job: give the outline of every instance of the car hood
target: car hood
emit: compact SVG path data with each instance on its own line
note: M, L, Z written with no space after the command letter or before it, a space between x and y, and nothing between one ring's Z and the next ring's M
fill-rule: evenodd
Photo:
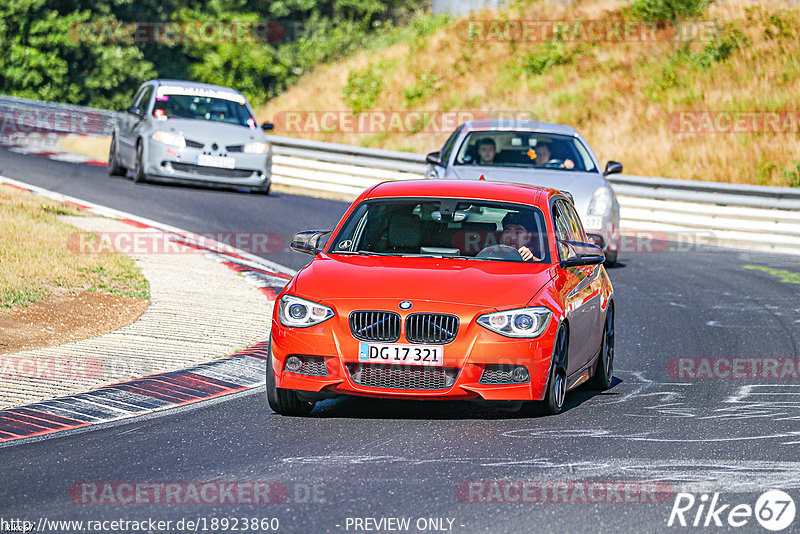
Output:
M551 264L520 263L472 260L377 256L349 256L320 254L295 276L293 291L299 296L323 302L352 301L363 307L366 300L391 300L398 304L403 300L437 302L484 308L506 309L526 306L530 300L553 276Z
M576 207L581 214L587 213L589 204L594 193L598 188L609 185L606 179L598 173L586 172L575 172L559 170L474 166L473 165L452 167L447 177L461 179L477 179L483 174L487 180L519 183L529 185L546 187L569 192L574 198Z
M201 142L206 141L214 141L221 145L240 144L252 141L267 141L263 130L257 128L253 129L244 126L200 120L184 119L168 119L170 120L155 123L155 130L172 131L183 134L185 138Z

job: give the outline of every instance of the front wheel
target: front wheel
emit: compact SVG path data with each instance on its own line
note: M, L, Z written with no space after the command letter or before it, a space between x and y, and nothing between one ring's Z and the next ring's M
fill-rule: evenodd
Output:
M268 195L269 195L270 191L271 183L270 181L266 181L263 185L251 188L251 192L255 194Z
M276 387L272 361L271 342L267 358L266 385L266 390L268 403L271 409L279 414L287 416L307 416L313 410L315 403L301 400L295 391L285 389Z
M134 183L142 183L146 182L147 178L144 172L143 157L143 142L139 140L136 147L136 154L134 163L134 167L132 170Z
M617 264L618 251L613 251L615 252L608 252L606 255L606 259L604 263L604 266L609 267L613 267Z
M566 395L567 381L568 337L568 329L563 325L558 331L554 348L545 397L543 401L527 403L523 409L524 413L532 415L555 415L560 413L563 409Z
M613 378L614 350L614 339L615 335L614 326L614 310L613 303L609 303L606 317L601 346L601 351L598 359L597 368L591 382L591 386L595 389L604 391L610 388Z

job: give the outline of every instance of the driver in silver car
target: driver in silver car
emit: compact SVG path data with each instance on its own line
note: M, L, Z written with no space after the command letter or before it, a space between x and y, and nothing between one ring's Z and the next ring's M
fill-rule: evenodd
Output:
M559 167L567 169L572 169L576 166L573 161L569 159L565 159L562 163L560 160L553 160L551 150L549 144L540 144L536 146L534 153L536 154L535 161L535 165L540 166L547 166L548 163L552 161L553 163L560 162ZM555 166L552 163L551 166Z

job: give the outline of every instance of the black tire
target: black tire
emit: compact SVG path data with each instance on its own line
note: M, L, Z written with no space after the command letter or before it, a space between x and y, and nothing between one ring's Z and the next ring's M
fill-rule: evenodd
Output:
M111 145L110 145L108 162L107 166L107 170L109 177L120 176L125 176L126 172L126 169L118 163L117 149L116 144L116 135L112 135Z
M523 413L527 415L555 415L560 413L563 409L566 394L567 380L568 340L568 329L562 325L559 329L556 337L544 401L527 403L523 408Z
M601 345L601 351L599 356L596 370L589 384L594 389L604 391L610 388L613 378L614 350L614 338L615 334L614 319L614 307L612 302L608 306Z
M617 264L618 251L613 251L615 252L610 252L606 254L606 259L604 263L604 266L609 267L613 267Z
M271 185L271 181L267 181L264 185L251 188L251 192L255 194L268 195L269 195Z
M147 177L144 172L143 163L142 161L143 157L143 144L141 140L138 140L136 147L136 154L134 162L134 168L132 169L133 179L133 183L144 183L147 181Z
M276 413L287 416L308 416L314 408L315 403L301 400L295 391L280 388L276 388L272 364L271 343L267 359L266 384L267 401L270 407Z

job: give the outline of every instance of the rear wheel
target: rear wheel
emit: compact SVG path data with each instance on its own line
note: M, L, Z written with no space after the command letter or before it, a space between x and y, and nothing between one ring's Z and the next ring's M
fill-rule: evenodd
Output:
M316 403L301 400L295 391L276 387L272 362L271 343L270 344L267 360L266 390L268 403L271 409L279 414L289 416L308 416Z
M555 415L562 412L566 395L567 381L568 337L568 329L563 325L557 333L547 386L545 398L541 401L528 403L523 409L528 415Z
M138 140L136 147L136 154L134 162L134 167L132 170L134 183L142 183L146 182L147 178L144 172L143 159L143 144L141 140Z
M613 251L615 252L608 252L606 255L606 259L604 263L605 267L614 267L616 264L618 255L618 251Z
M609 303L604 328L601 346L601 352L598 358L597 368L591 382L592 387L599 390L604 391L610 388L613 377L614 351L614 339L615 335L614 320L614 310L613 303Z
M109 155L107 167L107 172L110 177L117 176L125 176L126 169L119 164L118 160L116 135L112 135L111 143L109 151Z

